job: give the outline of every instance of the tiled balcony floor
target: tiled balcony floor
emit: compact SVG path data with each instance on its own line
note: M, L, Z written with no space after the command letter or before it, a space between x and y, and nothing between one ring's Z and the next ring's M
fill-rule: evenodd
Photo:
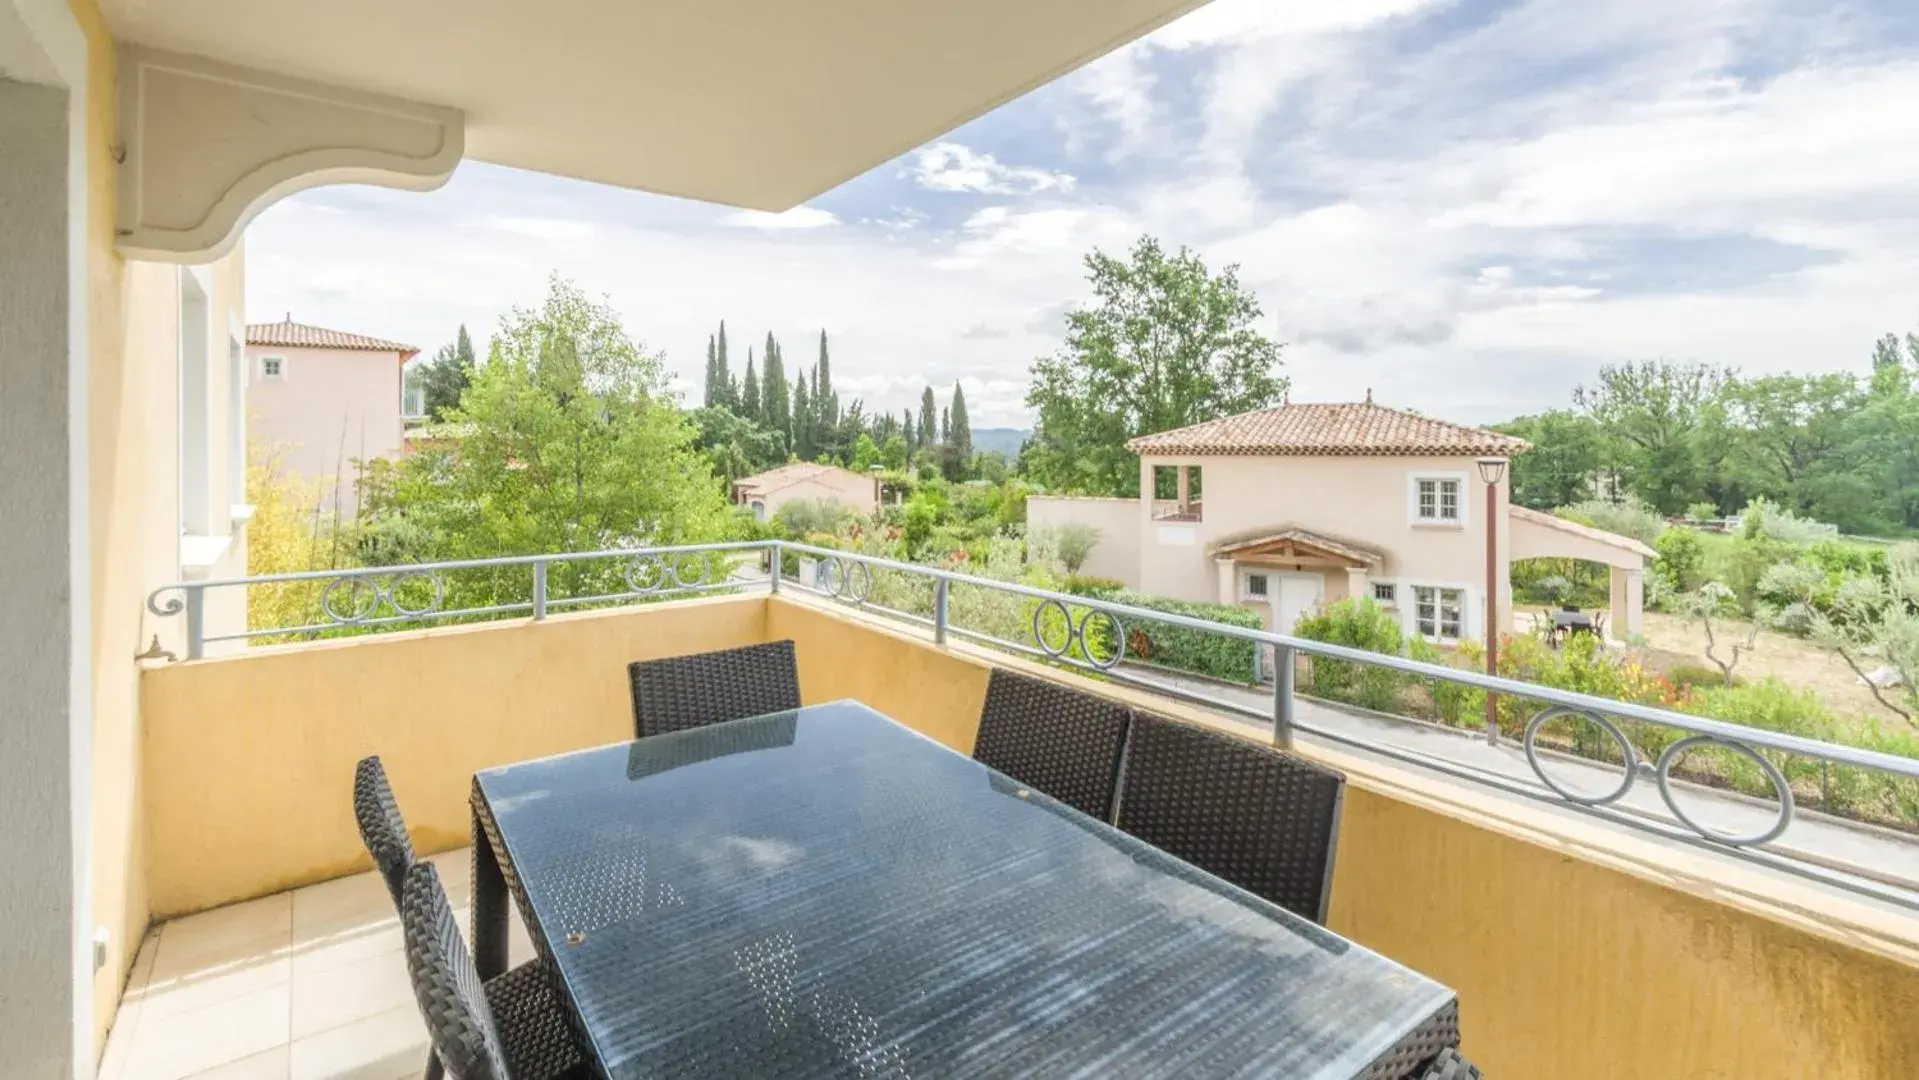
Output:
M395 1080L421 1074L427 1041L401 953L401 938L392 904L377 874L365 873L167 922L149 932L139 951L100 1069L100 1080L180 1080L198 1078ZM432 857L464 926L470 888L469 851L463 850ZM534 955L517 917L512 919L511 958L516 965Z

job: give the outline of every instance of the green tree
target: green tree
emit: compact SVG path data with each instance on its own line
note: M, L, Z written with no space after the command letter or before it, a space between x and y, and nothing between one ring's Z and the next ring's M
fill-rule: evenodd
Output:
M973 447L970 426L962 386L955 380L951 404L947 412L949 420L944 453L948 478L954 480L966 479L971 475L973 462Z
M1497 430L1529 441L1534 449L1511 459L1510 485L1512 502L1534 509L1547 510L1585 501L1592 496L1592 480L1600 468L1600 429L1591 417L1568 410L1551 410L1536 416L1527 416L1499 426Z
M762 356L763 368L761 391L762 413L761 421L763 425L779 433L789 453L791 448L791 399L793 391L785 374L782 354L773 336L769 331Z
M882 463L882 453L880 448L867 433L861 433L855 442L849 467L855 471L866 472Z
M916 448L921 457L936 453L940 440L938 429L938 414L933 391L929 385L923 388L918 421L918 435Z
M880 449L881 461L884 468L890 472L899 472L905 470L909 455L906 440L903 436L896 434L886 440Z
M503 318L486 363L478 368L459 408L449 415L464 432L453 442L423 448L396 463L394 479L368 509L373 516L404 517L423 538L422 549L438 559L464 559L711 541L727 535L733 519L704 455L695 447L696 430L670 399L663 357L630 340L608 303L591 301L577 286L554 275L544 302L535 309L515 308ZM525 574L501 572L453 575L446 606L525 601ZM557 595L589 595L573 589L616 588L620 567L603 564L566 564L550 582Z
M1608 457L1616 464L1633 490L1662 513L1677 515L1709 489L1701 447L1713 407L1726 381L1727 373L1704 365L1682 365L1663 360L1604 366L1595 385L1576 389L1574 402L1603 429Z
M1070 315L1066 341L1058 353L1035 361L1027 403L1036 411L1035 451L1026 457L1036 480L1056 489L1106 495L1138 495L1138 463L1123 447L1130 438L1277 404L1287 384L1278 371L1282 346L1260 332L1261 307L1230 265L1215 275L1187 248L1169 257L1152 237L1141 237L1124 261L1096 250L1085 260L1095 303Z
M795 383L791 414L792 424L789 445L791 452L803 461L811 461L815 452L813 425L813 413L807 378L804 373Z
M752 349L749 345L747 364L741 387L739 414L744 418L757 424L763 422L760 394L759 381L755 371L755 363Z
M461 324L454 342L441 347L431 359L424 363L416 377L423 390L423 402L426 415L437 421L446 419L447 414L458 405L462 394L470 383L475 365L474 350L466 327Z

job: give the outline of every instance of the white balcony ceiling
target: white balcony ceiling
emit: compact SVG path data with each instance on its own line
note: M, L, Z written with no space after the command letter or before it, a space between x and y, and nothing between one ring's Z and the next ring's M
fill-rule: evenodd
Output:
M485 161L638 189L772 211L790 208L1124 44L1205 2L1195 0L401 0L100 0L116 38L291 76L465 111L468 155Z

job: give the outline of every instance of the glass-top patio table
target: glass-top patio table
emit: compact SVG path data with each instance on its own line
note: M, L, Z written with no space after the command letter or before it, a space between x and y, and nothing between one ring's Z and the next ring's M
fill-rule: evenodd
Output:
M504 969L509 888L598 1074L611 1077L861 1076L1398 1077L1457 1038L1456 998L1449 989L1039 794L854 702L839 702L484 771L475 776L475 956L484 977Z

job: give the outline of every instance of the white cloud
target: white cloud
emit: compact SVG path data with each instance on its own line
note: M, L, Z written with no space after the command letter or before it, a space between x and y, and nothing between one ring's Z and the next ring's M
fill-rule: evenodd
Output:
M592 236L595 227L589 222L545 217L492 214L478 219L477 224L484 228L543 240L577 240ZM339 208L329 208L337 212Z
M919 186L933 191L996 194L1035 194L1051 192L1072 192L1076 179L1069 174L1036 168L1008 166L1000 162L991 154L980 153L958 143L940 142L917 151L912 173Z
M1357 398L1364 393L1473 421L1558 403L1601 363L1655 355L1735 364L1752 371L1859 367L1878 333L1912 326L1919 289L1919 134L1902 113L1919 95L1919 41L1869 19L1870 0L1830 19L1798 0L1527 0L1427 25L1451 0L1219 0L1139 44L1090 65L1061 86L863 177L816 206L777 215L727 211L471 165L431 196L343 188L306 193L266 213L248 233L251 306L436 348L462 320L481 338L506 306L537 301L552 269L613 298L634 336L663 349L681 380L696 380L707 334L726 317L738 364L773 329L794 361L809 362L820 326L832 329L836 383L876 412L916 404L920 387L964 380L975 426L1023 425L1026 366L1058 343L1064 313L1087 296L1081 259L1092 246L1119 252L1142 232L1198 248L1212 266L1235 263L1266 309L1302 398ZM1035 131L1062 137L1036 150Z
M778 213L754 210L740 210L722 216L717 223L723 226L767 230L814 230L839 224L839 219L831 212L810 206L800 206Z

